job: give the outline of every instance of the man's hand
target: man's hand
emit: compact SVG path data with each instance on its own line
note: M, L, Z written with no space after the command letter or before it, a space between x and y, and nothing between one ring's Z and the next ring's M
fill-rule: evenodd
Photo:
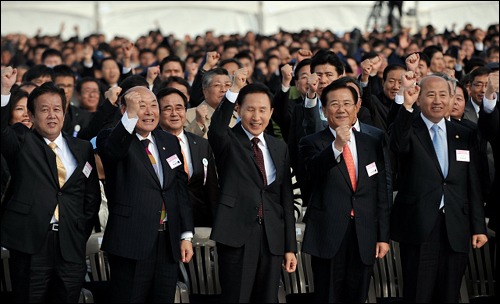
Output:
M312 54L313 55L311 51L306 49L299 49L299 51L297 53L297 63L299 63L303 60L305 59L312 58Z
M297 261L295 253L291 252L286 252L288 253L285 253L284 257L286 264L282 264L283 269L289 273L291 273L295 271L295 269L296 271Z
M92 62L93 47L89 44L87 44L84 49L83 52L84 62L87 64L91 64Z
M376 249L376 258L383 258L389 250L389 244L385 242L377 242Z
M319 82L320 78L319 77L316 73L312 73L312 74L308 76L307 83L308 93L307 91L306 97L310 99L315 98L317 90L318 90Z
M285 64L281 69L282 75L282 85L287 88L290 87L290 84L293 77L293 69L289 64Z
M115 105L119 95L122 90L122 88L118 86L116 87L112 87L107 91L105 92L104 97L108 99L109 100L111 104Z
M133 91L125 95L126 106L126 110L128 118L133 119L131 118L136 118L140 108L141 96L138 92Z
M180 245L181 249L181 261L184 263L189 263L194 253L193 250L192 242L187 240L182 240Z
M372 63L373 63L372 72L370 75L376 75L381 66L383 61L380 54L376 57L371 59Z
M123 58L130 58L132 54L132 50L135 44L134 43L130 41L126 41L122 46L123 52Z
M9 95L12 87L16 82L17 78L17 69L10 67L12 66L7 66L7 67L1 70L1 95Z
M196 120L200 128L203 128L204 124L205 126L206 118L208 113L208 109L207 105L201 105L197 107L196 108Z
M482 234L475 234L477 235L473 235L472 242L472 244L473 248L477 249L482 247L488 240L488 238L486 235Z
M410 70L401 75L401 85L397 95L404 96L404 89L411 86L416 83L417 76L416 75L414 71L410 71Z
M248 76L248 69L244 68L243 68L236 70L234 74L234 81L230 91L234 93L239 93L239 92L246 84L246 80Z
M409 110L413 108L413 104L417 101L420 91L420 87L419 86L414 84L414 85L404 88L404 102L403 104L406 109Z
M351 126L348 124L338 126L335 130L336 132L336 137L334 142L334 146L338 151L342 151L343 147L347 144L350 139L351 132L350 134Z
M160 72L160 66L158 65L156 66L148 67L146 79L148 83L150 86L154 84L154 80L156 79Z
M208 52L206 56L206 62L203 67L203 70L207 71L211 70L214 66L216 66L220 58L220 54L215 51L211 51L213 52Z
M407 68L408 71L411 71L415 72L417 68L419 63L420 57L418 53L414 53L410 55L405 61Z
M192 82L193 82L198 71L198 67L199 67L198 63L194 62L193 62L186 66L186 71L187 69L188 73L187 81Z
M495 99L494 94L495 92L499 92L499 71L495 71L497 72L491 73L488 76L488 81L485 96L488 99L493 100Z

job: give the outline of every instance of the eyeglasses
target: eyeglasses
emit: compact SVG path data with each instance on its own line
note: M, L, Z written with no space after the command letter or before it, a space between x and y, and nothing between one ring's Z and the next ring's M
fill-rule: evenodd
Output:
M329 104L328 103L328 108L329 107L334 110L338 110L341 106L345 109L348 110L352 109L355 105L354 103L342 103L334 102Z
M82 90L82 96L83 94L87 95L96 94L100 94L100 91L98 90Z
M487 83L472 83L472 87L473 86L478 89L482 88L486 88L487 87Z
M233 84L229 82L224 84L222 83L218 83L212 84L209 86L220 90L221 88L230 89L232 85Z
M174 110L177 113L185 111L185 107L181 106L176 106L175 108L170 106L167 106L161 110L161 112L167 115L169 115L173 113Z

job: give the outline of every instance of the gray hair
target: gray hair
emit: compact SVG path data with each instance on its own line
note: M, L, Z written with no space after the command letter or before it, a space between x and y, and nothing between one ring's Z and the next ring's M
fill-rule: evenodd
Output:
M457 81L456 79L449 76L448 74L444 73L436 73L432 74L432 75L440 77L446 80L446 81L450 81L452 83L454 95L456 93Z
M233 82L233 78L229 72L226 69L222 68L213 68L205 73L203 76L202 81L202 88L207 89L208 89L213 78L214 77L218 75L225 75L229 76L231 83Z

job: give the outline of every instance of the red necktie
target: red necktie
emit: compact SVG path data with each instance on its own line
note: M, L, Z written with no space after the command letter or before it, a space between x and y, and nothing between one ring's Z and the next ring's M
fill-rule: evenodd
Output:
M263 154L261 150L258 146L260 139L256 137L255 137L251 140L253 144L253 149L256 160L263 177L264 182L264 186L267 186L267 177L265 169ZM260 205L258 214L260 218L263 218L262 202Z
M348 171L351 182L354 192L356 191L357 184L356 175L356 171L354 162L352 154L350 149L348 145L346 144L343 148L343 152L342 152ZM353 210L351 210L351 216L355 215L354 214Z

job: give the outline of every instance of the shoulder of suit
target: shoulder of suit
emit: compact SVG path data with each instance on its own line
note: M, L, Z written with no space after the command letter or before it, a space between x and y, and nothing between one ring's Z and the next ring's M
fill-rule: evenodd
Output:
M202 137L191 132L189 132L184 130L185 136L189 138L187 139L192 139L198 143L207 143L208 145L208 139Z

